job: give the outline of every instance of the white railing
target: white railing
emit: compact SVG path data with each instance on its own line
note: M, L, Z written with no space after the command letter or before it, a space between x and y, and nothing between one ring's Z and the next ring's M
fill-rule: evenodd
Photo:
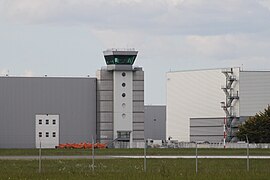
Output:
M223 142L222 144L220 141L220 143L198 144L198 148L224 148ZM226 148L234 148L236 149L247 148L247 144L245 143L226 143ZM259 144L251 143L253 144L249 144L249 148L251 148L270 149L270 144L262 143L264 144ZM178 142L178 147L181 148L195 148L196 144L194 143L184 142L180 142L179 144Z
M178 142L174 143L170 142L167 142L162 144L147 143L147 147L150 148L196 148L196 144L195 143L187 142ZM145 144L144 142L134 142L131 144L128 142L114 142L112 147L117 148L144 148ZM224 148L224 144L221 142L217 143L198 143L197 146L199 148L213 148L222 149ZM226 143L226 144L225 148L234 149L243 149L247 148L247 143L243 142L239 143ZM270 149L270 144L264 143L257 144L253 143L251 143L250 145L249 143L249 148L252 149L258 148L259 149Z

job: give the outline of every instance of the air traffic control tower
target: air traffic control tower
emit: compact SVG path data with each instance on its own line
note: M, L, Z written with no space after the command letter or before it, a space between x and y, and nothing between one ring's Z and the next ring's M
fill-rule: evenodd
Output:
M136 147L139 142L144 142L144 72L141 67L133 67L138 52L133 49L110 49L103 52L107 66L103 67L97 71L97 141L101 143L106 143L114 145L118 144L123 147Z

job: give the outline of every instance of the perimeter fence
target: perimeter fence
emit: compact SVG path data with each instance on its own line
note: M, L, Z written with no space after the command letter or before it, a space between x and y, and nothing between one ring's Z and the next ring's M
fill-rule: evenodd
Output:
M148 142L141 142L132 144L124 143L114 143L115 148L109 149L41 149L7 150L5 156L16 157L8 159L1 159L0 179L5 179L7 174L15 174L22 178L31 179L39 178L39 173L42 176L48 176L60 174L62 178L72 175L84 178L88 176L95 176L100 178L113 177L120 179L129 179L129 177L137 179L141 176L153 179L165 178L174 179L180 177L186 178L198 175L205 176L209 178L218 177L232 178L243 177L249 178L255 176L259 178L270 177L270 144L229 143L227 143L225 150L222 143L186 143L182 142L176 143L152 144ZM0 156L3 157L4 150L0 150ZM38 174L32 176L28 174Z

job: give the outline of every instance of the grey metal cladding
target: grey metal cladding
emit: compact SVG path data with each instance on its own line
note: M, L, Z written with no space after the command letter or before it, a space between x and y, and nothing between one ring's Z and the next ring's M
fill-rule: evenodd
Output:
M97 101L113 101L113 92L111 91L97 91Z
M216 118L191 118L190 121L190 140L193 141L208 141L212 143L221 142L221 141L223 138L223 130L224 118L222 117Z
M133 102L133 112L144 112L144 102L143 101L141 102Z
M111 80L97 80L97 90L100 91L113 91L113 81Z
M191 137L193 135L223 135L223 126L218 126L220 127L190 127L190 133Z
M133 131L133 139L144 139L144 131Z
M260 111L264 111L264 110L270 103L270 72L268 71L244 71L240 72L240 79L239 83L240 89L239 88L240 102L240 115L243 116L253 116Z
M133 90L136 91L144 91L144 81L133 81Z
M97 134L98 138L97 136L98 139L100 135L100 122L97 122L96 125L97 130Z
M112 131L113 129L113 123L104 123L100 122L102 123L98 123L101 131L105 131L104 130L108 131Z
M144 114L145 116L145 120L144 124L145 128L145 137L148 139L153 139L157 140L161 139L165 140L166 138L166 106L145 106Z
M144 81L144 71L134 71L133 74L133 81Z
M200 141L207 141L211 143L219 143L223 141L223 135L221 136L192 136L190 137L190 141L195 141L193 142Z
M145 117L143 112L139 113L133 113L133 122L144 122L145 121Z
M142 122L136 123L138 122L134 123L136 122L133 122L133 130L136 131L140 131L144 130L144 123Z
M191 127L196 126L223 126L224 122L224 118L190 118L190 125Z
M113 113L111 112L103 112L101 113L97 113L97 118L98 122L111 122L112 124L113 120Z
M113 127L112 128L113 118L113 72L111 71L107 71L107 69L104 69L97 71L97 122L99 123L97 127L98 136L97 138L99 142L104 143L112 140L113 138L113 131L112 133Z
M0 107L0 148L35 148L35 114L60 114L60 143L65 143L89 141L91 136L95 136L96 132L96 78L67 78L45 77L0 77Z
M143 69L138 68L138 71L134 71L133 74L133 140L144 140L145 136L144 131L145 127L144 122L145 121L144 117L144 71L141 70Z
M133 91L133 101L142 101L143 103L144 99L144 91Z
M113 102L111 101L99 101L98 108L97 106L98 112L112 112L113 110Z
M96 74L98 80L113 80L113 71L102 70L98 70Z

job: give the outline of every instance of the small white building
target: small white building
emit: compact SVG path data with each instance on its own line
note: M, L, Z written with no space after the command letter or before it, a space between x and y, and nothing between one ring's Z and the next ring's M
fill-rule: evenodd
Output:
M226 119L226 137L227 141L236 141L235 135L238 125L245 121L249 117L254 115L258 112L264 110L270 102L270 71L243 71L238 68L226 68L222 69L195 70L187 71L167 72L167 114L166 137L181 141L198 141L221 142L224 138L224 119Z

